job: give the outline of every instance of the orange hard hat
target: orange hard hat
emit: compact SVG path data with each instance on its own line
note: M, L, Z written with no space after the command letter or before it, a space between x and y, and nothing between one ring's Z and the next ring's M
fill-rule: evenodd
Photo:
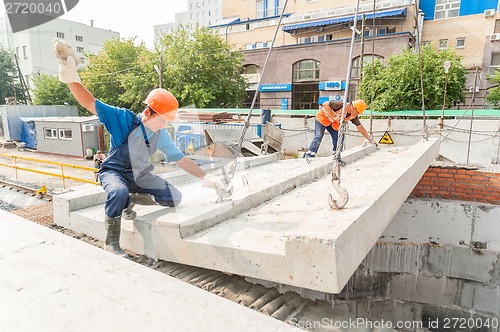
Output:
M353 107L355 107L359 114L361 114L366 110L367 106L364 100L360 99L358 100L354 100L352 103Z
M179 104L175 96L167 90L162 88L158 88L151 91L148 95L144 102L149 107L155 112L157 113L167 120L171 121L175 119L177 114L177 109L179 108Z

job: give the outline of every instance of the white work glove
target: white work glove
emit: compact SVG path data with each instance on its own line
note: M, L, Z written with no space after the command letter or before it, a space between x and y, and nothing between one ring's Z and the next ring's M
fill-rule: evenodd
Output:
M215 189L216 193L220 196L226 198L231 196L232 192L224 182L220 179L210 174L206 174L203 180L202 185L204 187Z
M374 138L369 138L371 139L366 139L363 144L363 147L369 144L373 144L378 147L378 144L372 139Z
M59 39L55 38L53 41L53 45L54 51L58 59L59 67L59 80L64 83L81 82L80 78L77 72L77 67L79 60L76 56L71 46L67 43Z

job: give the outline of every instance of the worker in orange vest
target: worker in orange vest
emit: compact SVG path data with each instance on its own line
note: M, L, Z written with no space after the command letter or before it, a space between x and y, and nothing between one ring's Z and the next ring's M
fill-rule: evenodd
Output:
M335 153L337 147L338 135L338 131L341 125L343 102L341 101L327 101L323 103L322 108L317 113L315 117L315 130L314 137L305 156L307 158L315 157L324 135L326 129L331 135L333 146L333 152ZM345 122L350 121L355 125L357 129L370 143L375 143L359 120L358 115L363 113L366 108L366 104L364 100L359 99L354 101L346 106Z

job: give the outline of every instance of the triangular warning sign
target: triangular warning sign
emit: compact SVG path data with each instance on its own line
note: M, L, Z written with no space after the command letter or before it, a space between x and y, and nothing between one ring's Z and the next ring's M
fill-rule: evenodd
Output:
M391 137L387 130L384 134L379 141L379 144L394 144L394 142Z

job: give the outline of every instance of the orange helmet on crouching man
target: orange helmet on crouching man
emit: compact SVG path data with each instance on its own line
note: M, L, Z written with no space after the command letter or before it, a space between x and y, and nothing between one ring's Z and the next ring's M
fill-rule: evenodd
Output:
M162 88L158 88L153 90L152 90L144 101L145 104L156 113L162 116L166 121L172 121L176 119L177 115L177 111L180 105L174 95L167 90Z

